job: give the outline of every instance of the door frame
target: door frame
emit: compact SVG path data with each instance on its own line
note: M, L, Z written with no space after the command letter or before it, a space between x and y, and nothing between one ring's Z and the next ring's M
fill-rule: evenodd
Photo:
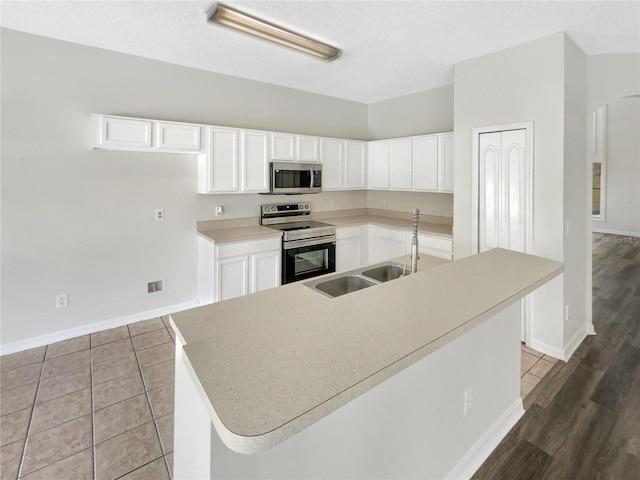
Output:
M534 121L529 121L472 128L472 166L471 205L472 237L471 242L472 254L479 254L479 195L480 191L479 184L479 138L481 134L524 129L526 138L525 155L527 163L526 188L529 193L525 222L526 233L525 238L525 253L534 254L533 216L534 212L533 207L534 200L533 179L534 174L533 139ZM522 311L522 341L526 343L532 338L533 302L533 293L523 298L521 305Z

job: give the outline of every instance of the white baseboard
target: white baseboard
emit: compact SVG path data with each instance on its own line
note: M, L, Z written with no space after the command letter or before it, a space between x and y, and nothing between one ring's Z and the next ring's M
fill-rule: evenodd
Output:
M587 325L583 325L574 335L565 346L564 351L564 357L563 359L566 363L570 358L580 345L584 339L588 336Z
M135 322L159 317L198 306L196 301L192 301L137 313L68 329L55 332L1 345L0 348L1 355L5 355L37 347L54 343L76 337L101 331Z
M586 325L586 324L581 327L565 345L562 349L534 339L532 339L526 344L531 348L545 354L560 360L567 362L583 341L588 335L594 335L596 334L592 324Z
M597 227L593 227L592 230L595 233L603 233L607 234L624 235L629 236L640 237L640 232L624 231L610 229L606 229Z
M511 405L485 433L481 436L447 475L446 480L453 480L470 479L509 432L522 416L524 412L522 401L519 397Z
M550 356L557 359L564 360L565 353L564 349L559 348L541 341L533 339L531 339L527 342L527 346L537 351Z

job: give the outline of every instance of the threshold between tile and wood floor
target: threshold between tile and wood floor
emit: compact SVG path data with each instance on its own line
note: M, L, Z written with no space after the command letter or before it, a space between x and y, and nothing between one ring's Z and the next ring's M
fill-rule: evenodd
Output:
M75 479L138 479L169 480L172 474L175 337L166 317L128 325L5 356L0 358L1 432L0 463L0 480ZM522 393L523 399L553 365L554 360L524 346L521 351Z

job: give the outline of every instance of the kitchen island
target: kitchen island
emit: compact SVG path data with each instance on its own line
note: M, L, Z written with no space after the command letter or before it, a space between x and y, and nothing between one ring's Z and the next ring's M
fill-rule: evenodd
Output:
M519 394L520 360L520 299L563 271L559 262L500 249L494 250L453 262L446 262L423 255L415 274L335 298L324 297L300 282L172 315L172 323L177 332L174 478L462 478L470 476L523 412Z

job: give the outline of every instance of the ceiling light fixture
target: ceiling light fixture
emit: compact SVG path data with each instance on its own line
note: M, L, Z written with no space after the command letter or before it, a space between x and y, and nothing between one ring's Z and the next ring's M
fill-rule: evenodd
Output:
M215 22L270 41L313 56L328 61L335 59L341 55L341 50L285 29L236 10L224 5L218 4L208 18L208 21Z

